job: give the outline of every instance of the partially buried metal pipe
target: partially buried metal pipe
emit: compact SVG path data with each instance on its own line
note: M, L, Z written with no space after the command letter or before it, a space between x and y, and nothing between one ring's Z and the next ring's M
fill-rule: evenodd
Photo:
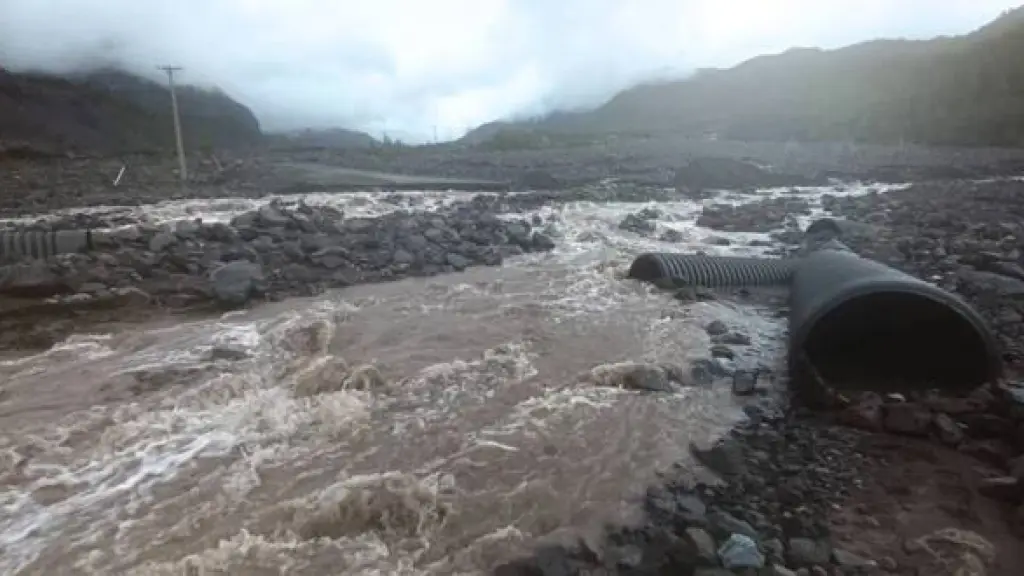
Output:
M868 389L893 391L921 388L968 389L999 377L1002 367L995 338L982 318L965 302L953 294L873 260L859 257L838 241L830 239L799 259L785 260L716 257L674 254L643 254L635 259L628 274L632 278L675 286L790 285L789 350L790 380L798 389L811 378L821 378L836 389Z
M646 253L637 257L632 264L628 274L631 278L679 287L696 286L712 288L732 286L758 286L785 285L789 283L793 274L795 261L740 257L722 257L668 253Z
M804 257L796 269L790 288L789 355L791 379L799 386L816 370L820 377L837 389L870 389L903 390L917 388L967 389L997 378L1002 368L997 344L988 326L972 307L954 294L875 261L857 256L834 240Z

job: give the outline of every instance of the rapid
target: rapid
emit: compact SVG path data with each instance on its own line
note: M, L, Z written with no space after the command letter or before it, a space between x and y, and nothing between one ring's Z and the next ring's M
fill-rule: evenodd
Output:
M689 443L706 444L744 416L727 380L660 393L624 390L593 377L594 368L625 362L669 363L685 369L708 355L707 323L717 319L752 338L733 361L735 368L779 367L785 324L768 306L728 299L682 304L666 292L624 278L633 257L645 251L704 251L710 254L758 255L770 248L768 234L711 232L696 225L700 201L656 203L576 203L544 207L537 215L556 235L555 251L512 258L499 268L475 268L459 274L352 287L313 297L270 303L208 319L123 325L113 332L76 335L40 354L5 358L0 368L0 574L478 574L549 539L576 537L610 522L628 522L640 512L639 500L662 471L689 460ZM150 206L102 208L127 220L225 219L255 206L259 199L173 201ZM350 215L372 215L395 209L394 195L304 194L304 203L340 205ZM646 207L658 208L657 230L678 230L682 242L664 242L618 228L623 217ZM866 194L860 185L721 195L716 201L747 202L773 195ZM398 195L421 210L442 209L466 193L407 193Z

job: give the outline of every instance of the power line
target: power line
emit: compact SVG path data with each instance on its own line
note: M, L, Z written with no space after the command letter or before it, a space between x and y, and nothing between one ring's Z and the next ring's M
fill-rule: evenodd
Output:
M163 70L167 73L168 79L168 85L171 97L172 111L175 133L177 152L179 162L180 176L182 182L187 182L187 167L185 158L179 112L174 81L174 73L183 69L181 66L160 66L157 68Z

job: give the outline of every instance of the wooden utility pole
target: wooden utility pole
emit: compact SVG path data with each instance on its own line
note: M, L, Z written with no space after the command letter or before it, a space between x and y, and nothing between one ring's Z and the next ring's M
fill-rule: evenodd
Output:
M174 72L182 70L181 66L161 66L157 68L165 71L168 76L168 85L171 97L172 111L175 133L178 161L179 159L180 178L182 182L187 182L187 168L184 150L182 134L180 122L179 111L174 82Z

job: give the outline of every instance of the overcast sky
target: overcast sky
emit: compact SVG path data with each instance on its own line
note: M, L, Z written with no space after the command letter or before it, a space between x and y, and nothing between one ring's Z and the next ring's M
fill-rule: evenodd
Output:
M183 81L215 83L252 108L267 129L338 125L415 139L432 139L435 126L441 138L455 137L474 125L507 116L598 103L632 82L670 73L680 74L698 67L731 65L753 56L797 46L834 47L878 37L919 38L967 32L1022 1L1000 0L0 0L0 65L15 69L34 68L64 70L100 62L117 64L150 75L159 63L184 65Z

